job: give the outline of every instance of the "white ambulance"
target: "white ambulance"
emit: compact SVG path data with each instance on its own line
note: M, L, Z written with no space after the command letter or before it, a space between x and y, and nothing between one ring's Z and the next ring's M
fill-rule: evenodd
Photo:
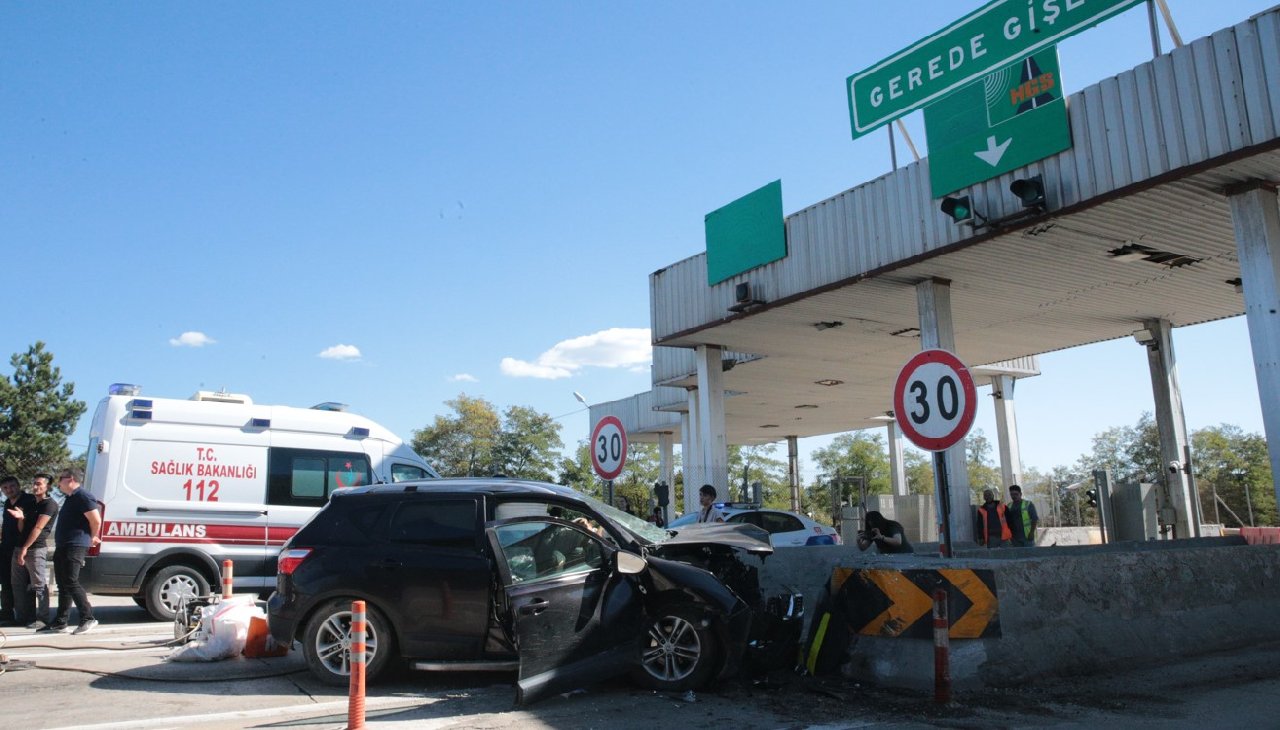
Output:
M439 476L420 456L387 429L332 402L306 408L254 404L247 395L201 391L188 400L142 397L137 386L116 383L98 406L91 425L85 485L103 508L102 544L90 554L80 580L91 593L129 595L158 619L170 620L183 598L208 593L211 586L218 586L222 560L233 560L235 591L268 592L274 588L278 550L338 489Z

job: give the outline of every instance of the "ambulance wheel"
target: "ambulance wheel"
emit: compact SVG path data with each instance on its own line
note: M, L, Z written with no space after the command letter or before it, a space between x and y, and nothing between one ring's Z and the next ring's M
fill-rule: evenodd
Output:
M313 614L306 626L302 642L305 659L312 674L326 684L337 686L349 686L351 672L350 653L352 612L350 599L338 599L325 604ZM386 618L374 606L366 606L366 680L371 682L386 668L395 652L395 641Z
M203 575L197 570L186 565L170 565L156 572L148 583L145 593L146 607L151 616L158 620L172 622L182 602L208 594L210 589L209 584Z
M657 611L640 640L639 666L632 673L641 684L660 691L681 691L700 688L709 680L717 662L718 650L717 641L700 610L686 605L670 604Z

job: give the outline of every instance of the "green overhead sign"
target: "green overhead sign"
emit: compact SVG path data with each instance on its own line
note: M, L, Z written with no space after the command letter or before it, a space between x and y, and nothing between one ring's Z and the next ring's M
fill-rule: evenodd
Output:
M935 34L848 78L846 83L852 128L852 137L856 138L1009 64L1118 14L1145 0L994 0Z
M787 256L785 225L782 205L781 180L776 180L706 215L704 220L705 230L708 285L713 285L751 269Z
M1070 148L1071 140L1056 46L1038 52L985 76L924 109L924 115L929 151L929 165L932 197L938 198L958 189L992 178Z

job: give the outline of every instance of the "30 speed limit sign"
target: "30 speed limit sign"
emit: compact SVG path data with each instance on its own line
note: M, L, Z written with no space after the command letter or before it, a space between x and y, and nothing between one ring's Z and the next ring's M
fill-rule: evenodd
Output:
M614 416L605 416L593 428L590 445L592 464L595 471L603 480L613 480L621 474L626 458L628 444L625 432L620 420Z
M973 424L976 413L976 390L969 371L954 354L946 350L932 349L922 351L910 359L900 372L893 393L893 404L895 417L904 434L918 447L931 451L943 451L953 446L966 436Z

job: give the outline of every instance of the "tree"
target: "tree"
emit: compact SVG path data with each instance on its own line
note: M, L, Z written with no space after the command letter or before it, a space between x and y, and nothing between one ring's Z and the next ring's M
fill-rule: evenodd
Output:
M1202 519L1232 525L1247 525L1251 511L1256 525L1273 525L1277 523L1276 502L1266 441L1261 435L1245 433L1238 426L1224 424L1194 432L1191 438L1197 487L1201 497ZM1214 504L1214 493L1225 503L1224 509Z
M563 445L560 436L560 428L550 416L522 406L510 406L503 415L502 429L495 445L494 462L495 471L511 477L551 482L556 465L556 454Z
M909 494L920 494L931 495L935 493L935 481L933 467L933 461L931 455L907 449L904 452L904 464Z
M555 452L562 447L559 425L550 417L527 407L510 406L500 419L492 404L482 398L469 397L465 393L445 403L453 410L452 415L437 415L432 424L413 433L412 447L446 476L486 476L497 474L530 479L550 480L557 467Z
M991 444L981 429L976 429L966 439L967 472L972 493L976 503L982 503L981 494L987 488L995 489L998 495L1003 499L1005 495L999 470L990 465Z
M816 450L810 454L819 475L818 480L807 490L806 501L814 515L829 513L831 502L830 486L837 477L865 477L868 494L888 494L891 489L888 458L882 434L865 431L837 435L828 447ZM855 505L862 499L852 484L841 482L839 497L842 502Z
M74 398L74 383L62 383L60 369L53 365L53 354L45 350L44 342L38 341L24 353L15 353L10 359L13 375L0 380L0 473L17 475L42 470L52 471L69 464L70 454L67 445L67 438L86 409L86 404Z
M653 486L660 478L660 456L657 444L629 441L626 459L621 473L613 481L614 501L619 507L624 503L619 497L625 498L625 504L634 515L644 517L650 512L650 500L654 497ZM560 461L558 483L570 487L601 500L604 495L604 483L594 471L587 441L578 441L574 459L565 458ZM678 507L677 496L673 486L670 502Z
M762 506L781 509L790 509L790 487L786 463L774 457L778 447L776 443L745 446L739 445L729 445L727 468L730 494L720 495L724 501L750 501L750 485L757 481L761 483ZM744 481L747 486L745 499L743 495Z

